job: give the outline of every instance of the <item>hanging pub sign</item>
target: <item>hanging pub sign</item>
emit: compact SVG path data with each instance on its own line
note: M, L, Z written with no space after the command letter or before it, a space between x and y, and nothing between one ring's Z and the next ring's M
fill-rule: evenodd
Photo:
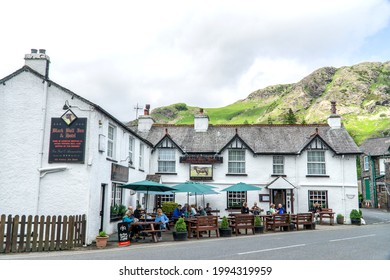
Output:
M49 163L84 163L85 159L85 146L87 123L87 118L72 118L64 120L64 118L51 118L50 138L49 159Z
M114 181L124 182L128 182L129 174L129 168L124 166L119 165L114 163L112 163L111 180Z
M190 164L190 180L212 180L213 176L213 165L211 164Z

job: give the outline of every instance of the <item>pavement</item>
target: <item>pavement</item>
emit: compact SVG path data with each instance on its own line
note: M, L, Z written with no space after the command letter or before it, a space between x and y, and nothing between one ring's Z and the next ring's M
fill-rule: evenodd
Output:
M361 207L363 218L366 222L366 226L371 224L386 223L390 223L390 212L384 209L362 208ZM157 243L152 242L151 238L149 237L142 239L137 242L133 241L130 246L145 245L147 244L151 246L155 245L159 243L174 242L179 242L173 240L172 229L162 233L162 240ZM336 223L334 225L330 225L325 223L322 225L316 224L316 230L335 230L350 227L355 225L346 224L340 225ZM117 233L115 233L110 235L106 248L112 248L119 247L118 242L118 237ZM73 250L104 250L105 248L101 249L96 247L95 243L91 243L93 244L83 247L77 247ZM266 232L263 234L275 234L279 233L278 231L276 232ZM235 234L228 238L240 238L240 236L236 237ZM211 238L216 238L215 237L215 232L213 237L213 232ZM208 239L208 236L200 239ZM196 240L196 238L191 238L191 240Z

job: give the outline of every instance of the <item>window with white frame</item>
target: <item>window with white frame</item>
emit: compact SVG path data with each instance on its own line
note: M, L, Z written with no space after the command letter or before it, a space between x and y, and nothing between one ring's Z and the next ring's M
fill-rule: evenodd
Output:
M108 128L107 147L107 157L112 158L114 158L115 154L115 150L116 134L116 127L111 124L110 123Z
M364 156L363 161L364 167L364 171L368 171L369 169L369 158L368 156Z
M247 198L247 192L243 191L244 192L237 192L233 191L231 192L227 192L227 207L228 209L235 208L233 209L238 209L242 207L243 202L246 202Z
M144 170L144 145L141 141L140 145L139 158L139 168L140 170Z
M113 183L112 182L111 195L111 209L116 208L120 205L122 204L122 191L123 189L118 186L121 184ZM112 210L111 212L111 216L114 214Z
M277 156L273 156L273 174L281 175L284 174L284 156L279 156L279 155Z
M246 170L245 169L245 149L229 149L228 152L228 173L233 174L245 174Z
M308 205L309 209L308 210L312 209L314 204L315 203L317 202L321 207L322 208L328 208L328 195L327 191L313 190L309 190L308 197Z
M175 166L176 168L176 153L175 149L167 148L161 148L159 149L158 150L158 172L165 173L175 173L176 171Z
M309 150L307 153L307 169L308 175L325 175L326 173L325 155L325 151L317 151Z
M135 140L133 136L130 136L129 139L129 149L128 160L129 166L134 166L134 154Z

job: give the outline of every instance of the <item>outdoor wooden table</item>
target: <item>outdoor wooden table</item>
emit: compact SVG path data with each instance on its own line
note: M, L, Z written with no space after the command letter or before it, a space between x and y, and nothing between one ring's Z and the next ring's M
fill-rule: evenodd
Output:
M192 218L184 218L185 224L186 222L187 230L187 237L190 238L191 238L191 226L195 225L197 221L198 220L194 217L190 217Z
M136 226L140 226L143 228L138 232L143 233L150 234L152 238L153 242L157 243L158 241L157 236L157 232L161 232L166 230L161 230L156 228L155 226L161 224L162 224L162 222L146 221L140 221L138 222L134 222L130 224L129 230L130 232L132 228Z
M260 215L260 218L262 218L264 227L264 231L267 231L267 225L266 227L267 219L268 219L272 218L272 214L268 215Z

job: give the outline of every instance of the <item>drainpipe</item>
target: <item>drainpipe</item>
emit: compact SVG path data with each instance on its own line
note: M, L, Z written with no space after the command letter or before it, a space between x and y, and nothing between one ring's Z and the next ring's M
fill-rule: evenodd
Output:
M375 162L373 158L369 154L369 158L371 161L372 168L371 169L372 179L373 185L372 183L373 188L374 202L373 207L376 208L378 207L378 202L376 186L376 177Z
M47 61L46 73L45 78L43 82L43 90L42 111L42 120L40 132L40 151L38 159L38 171L42 169L44 144L45 136L45 128L47 115L48 83L48 64L49 62ZM39 176L38 183L37 203L36 208L36 215L39 215L40 193L41 185L41 178L44 176Z

